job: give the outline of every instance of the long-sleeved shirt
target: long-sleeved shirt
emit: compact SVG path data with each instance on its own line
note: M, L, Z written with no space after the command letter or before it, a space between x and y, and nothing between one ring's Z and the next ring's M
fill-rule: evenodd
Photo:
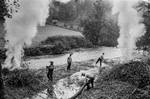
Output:
M96 65L99 61L103 61L104 60L104 56L102 55L101 55L96 62Z
M66 61L71 63L72 61L72 59L70 55L67 59L68 60Z

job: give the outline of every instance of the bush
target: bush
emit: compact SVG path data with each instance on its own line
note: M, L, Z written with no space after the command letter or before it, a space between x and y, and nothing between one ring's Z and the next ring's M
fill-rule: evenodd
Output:
M4 71L1 73L3 73L5 78L4 79L5 85L8 87L13 88L17 88L26 87L34 85L39 85L39 82L35 79L42 79L42 76L40 75L35 74L35 72L31 70L27 69L22 69L20 70L16 69L12 71L9 71L9 70L5 68L1 71Z
M53 53L56 54L60 54L64 52L66 48L65 44L61 43L63 42L58 41L54 43L55 45L52 49Z
M87 48L89 47L93 47L92 43L89 43L91 42L87 40L83 37L69 36L52 36L54 37L49 37L45 40L41 42L41 45L53 45L55 46L51 48L53 49L51 50L53 54L58 54L62 53L67 50L74 49L74 48L87 47Z
M92 43L84 38L85 37L69 36L52 36L54 37L49 37L45 40L41 42L41 44L37 47L28 48L24 48L25 54L24 52L25 56L37 56L44 55L57 54L61 54L68 50L76 48L84 47L85 48L93 47Z
M104 80L111 80L113 79L123 81L128 82L140 88L142 88L150 84L150 69L149 65L148 65L143 62L133 62L132 60L132 62L121 65L118 65L113 68L104 78Z
M6 60L4 59L6 59L6 54L5 56L6 50L7 49L0 49L0 59Z
M44 79L45 75L44 70L38 70L22 69L16 69L12 71L8 70L10 69L5 68L3 69L2 70L4 86L5 89L4 89L6 93L6 99L23 99L28 97L30 98L37 93L41 92L42 91L48 87L44 86L46 85L46 81L45 83L43 77Z
M32 48L24 48L24 55L27 56L36 56L44 54L40 51L40 48L36 47Z

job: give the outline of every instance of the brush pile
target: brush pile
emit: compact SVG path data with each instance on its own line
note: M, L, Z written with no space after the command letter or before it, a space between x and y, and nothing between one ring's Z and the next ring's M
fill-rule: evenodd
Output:
M102 78L104 78L104 80L117 80L130 83L131 84L139 88L141 88L145 87L150 84L150 66L147 64L143 62L138 62L132 61L129 63L116 65L116 66L111 69L113 70L110 70L109 74L108 74Z
M95 88L90 90L86 91L79 96L79 99L92 99L90 98L97 99L150 99L150 67L148 63L147 62L131 61L131 62L124 64L119 64L115 65L110 69L106 69L102 71L102 73L97 82L95 82Z

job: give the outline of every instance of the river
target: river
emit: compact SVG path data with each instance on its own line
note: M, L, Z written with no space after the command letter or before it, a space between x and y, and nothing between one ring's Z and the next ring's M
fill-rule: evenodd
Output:
M98 48L91 48L76 52L74 52L72 56L73 62L79 62L88 60L97 58L102 54L100 53L105 53L104 59L105 58L116 58L121 56L122 54L121 55L121 50L113 47L102 47ZM36 59L32 59L26 62L28 63L30 68L33 69L39 69L44 67L48 65L49 65L49 61L54 61L54 65L61 65L66 64L67 60L67 56L68 58L69 54L64 54L60 55L53 55L49 58Z

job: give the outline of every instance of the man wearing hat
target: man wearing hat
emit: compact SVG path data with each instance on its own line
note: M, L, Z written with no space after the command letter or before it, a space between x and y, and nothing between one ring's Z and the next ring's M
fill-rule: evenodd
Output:
M47 72L48 70L47 76L49 80L53 81L53 72L54 68L53 61L50 61L50 65L48 66L46 66Z

